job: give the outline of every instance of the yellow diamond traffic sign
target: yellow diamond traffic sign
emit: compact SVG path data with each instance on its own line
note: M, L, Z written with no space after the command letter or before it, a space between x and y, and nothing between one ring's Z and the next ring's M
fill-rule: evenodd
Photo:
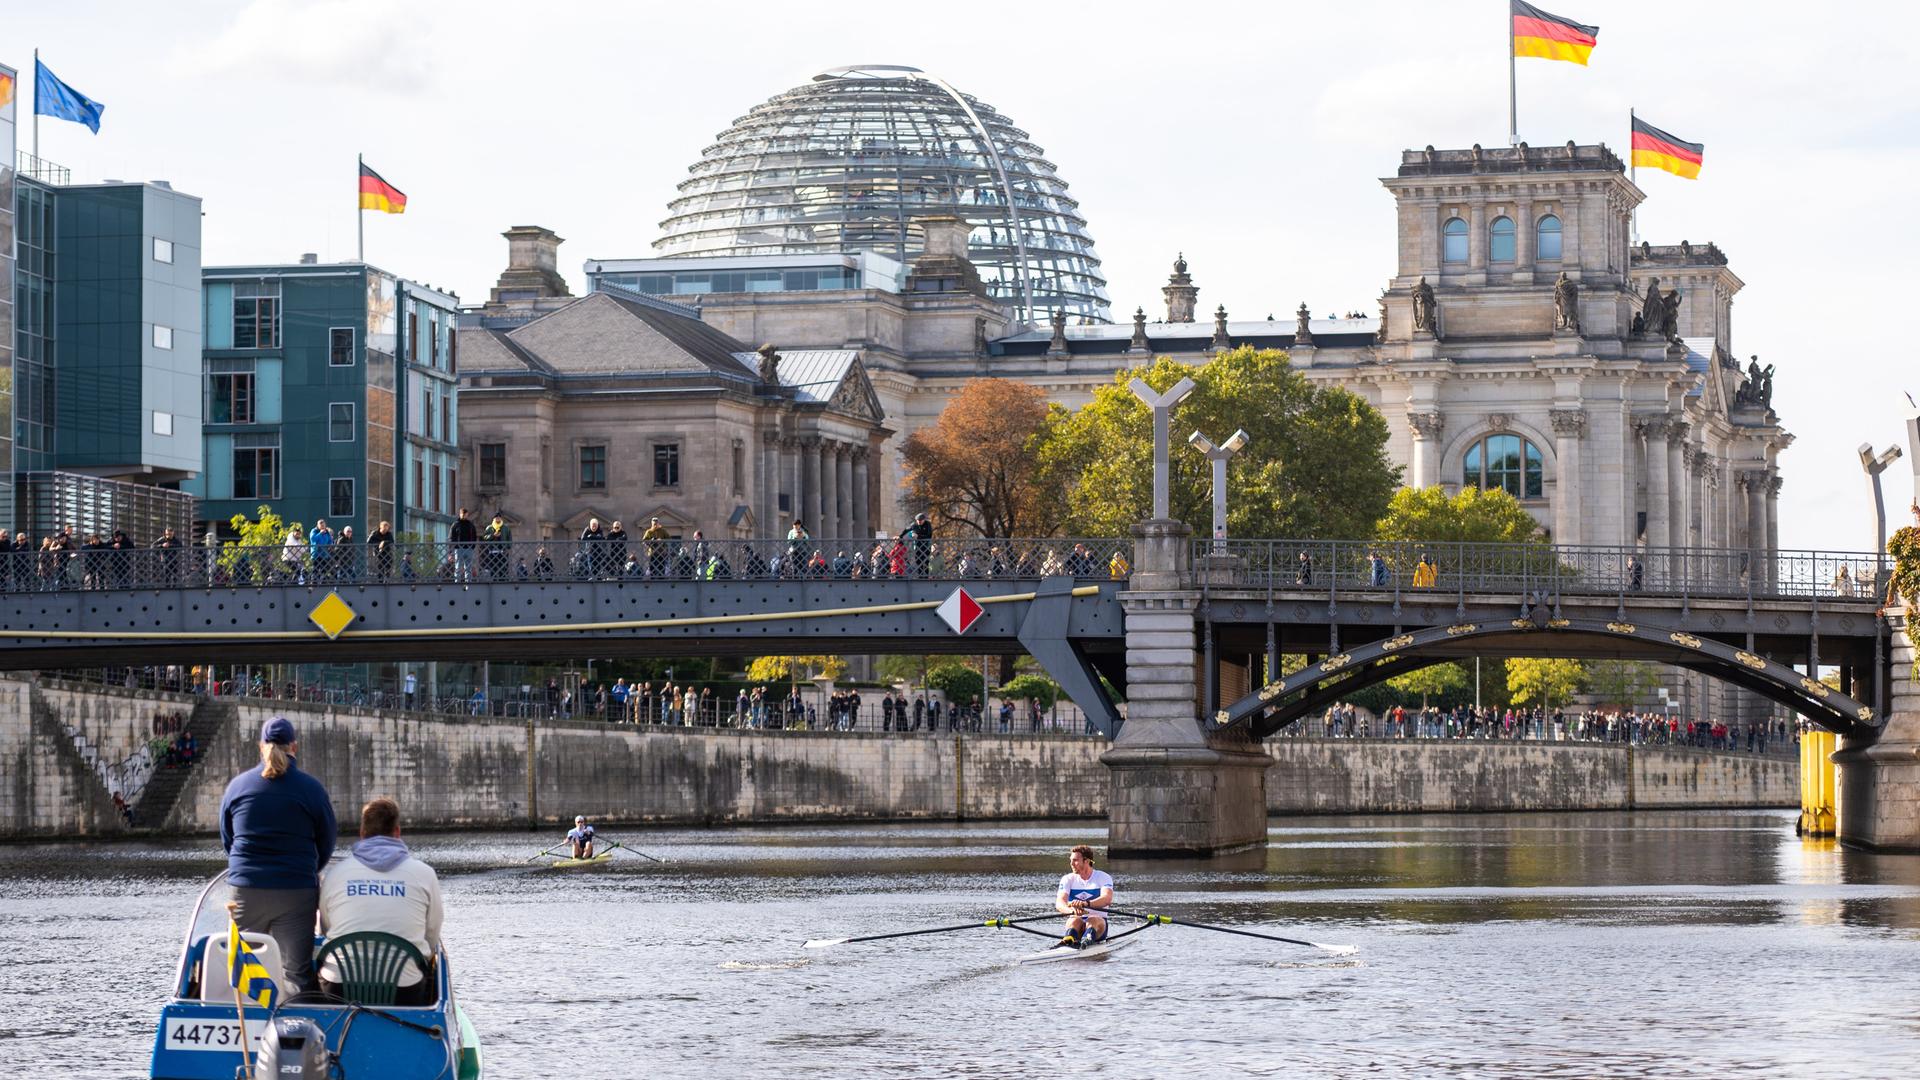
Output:
M335 640L357 617L357 613L335 592L330 592L310 613L309 618L326 636L329 640Z

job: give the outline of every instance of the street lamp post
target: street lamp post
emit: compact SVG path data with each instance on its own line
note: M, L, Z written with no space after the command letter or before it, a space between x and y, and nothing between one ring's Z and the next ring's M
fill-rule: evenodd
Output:
M1246 445L1249 435L1240 428L1220 446L1216 446L1196 429L1189 437L1188 442L1208 459L1212 466L1213 551L1215 555L1224 555L1226 550L1227 526L1227 467L1229 459Z
M1886 517L1881 475L1903 453L1897 445L1875 456L1871 443L1862 443L1857 450L1862 466L1870 481L1873 495L1876 531L1874 590L1876 597L1883 596L1887 585L1886 550ZM1887 713L1886 682L1883 673L1884 657L1883 620L1875 619L1875 709L1883 720ZM1909 421L1909 439L1915 438L1915 421ZM1814 672L1809 677L1818 677Z
M1192 379L1183 377L1165 393L1157 394L1143 379L1135 378L1129 384L1130 390L1153 411L1154 463L1153 520L1163 521L1170 519L1170 415L1172 408L1193 391L1195 384Z

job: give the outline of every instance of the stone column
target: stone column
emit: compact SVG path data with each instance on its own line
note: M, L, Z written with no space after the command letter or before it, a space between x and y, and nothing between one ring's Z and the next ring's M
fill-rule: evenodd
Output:
M1580 524L1586 509L1582 504L1581 447L1587 425L1587 414L1582 408L1552 409L1550 417L1555 434L1556 486L1554 501L1554 541L1560 544L1577 544L1585 542Z
M799 500L794 516L802 520L812 535L819 536L821 527L819 499L820 441L817 437L807 437L800 440L801 450L798 490Z
M1783 478L1777 470L1769 469L1768 474L1766 492L1766 541L1768 580L1770 585L1777 585L1778 565L1774 556L1779 550L1778 496L1783 484Z
M1535 260L1534 209L1530 198L1517 201L1513 215L1516 227L1516 244L1515 283L1525 283L1534 281Z
M1740 482L1745 495L1746 550L1749 554L1749 574L1764 574L1764 564L1767 542L1766 474L1764 470L1742 471ZM1757 586L1765 581L1765 577L1755 577L1753 583Z
M1836 766L1836 831L1840 842L1879 851L1920 853L1920 686L1913 678L1915 655L1910 611L1896 609L1887 613L1892 629L1890 708L1885 725L1876 738L1843 736L1832 759Z
M1488 265L1489 245L1486 210L1484 203L1477 203L1470 208L1468 221L1469 233L1468 271L1480 274L1482 281Z
M851 469L852 514L855 534L864 541L870 540L873 534L868 469L869 450L857 447L853 452Z
M1127 591L1120 594L1126 622L1128 715L1111 749L1101 758L1110 770L1109 857L1186 857L1216 854L1262 844L1266 835L1266 755L1243 734L1211 732L1198 707L1197 669L1201 658L1196 639L1195 613L1200 599L1190 569L1191 528L1177 521L1151 521L1135 527L1135 569Z
M813 534L816 538L824 540L837 536L834 518L835 496L834 444L829 440L820 439L816 463L818 470L815 490L818 506L813 514L819 522Z
M1638 423L1638 429L1645 438L1644 462L1646 482L1647 525L1645 534L1648 548L1654 550L1666 548L1671 542L1669 527L1667 434L1669 423L1665 416L1646 417Z
M1675 420L1671 423L1667 435L1666 445L1662 448L1667 457L1667 473L1669 481L1669 494L1668 499L1670 543L1677 548L1689 547L1692 542L1689 526L1690 520L1687 509L1688 472L1685 461L1685 443L1690 426L1684 421Z
M857 500L853 476L853 447L843 443L836 446L835 461L835 486L836 498L835 519L839 527L838 538L856 537L854 505Z
M779 518L778 497L781 487L780 454L780 439L777 431L770 429L762 432L761 444L758 461L755 507L758 530L761 536L776 536L781 530Z
M1436 412L1408 412L1408 419L1412 432L1412 474L1414 487L1431 487L1441 482L1439 477L1441 450L1440 440L1444 429L1444 414Z

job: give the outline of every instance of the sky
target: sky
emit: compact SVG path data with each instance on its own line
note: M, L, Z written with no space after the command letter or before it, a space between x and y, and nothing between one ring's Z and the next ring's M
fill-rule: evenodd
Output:
M566 238L561 267L579 292L588 258L645 257L685 170L736 116L825 68L858 63L904 63L934 72L1029 130L1082 203L1118 315L1155 306L1175 253L1185 251L1205 310L1223 303L1234 318L1368 310L1395 268L1392 200L1380 186L1405 148L1505 145L1507 114L1507 0L1348 0L1330 3L967 3L699 4L366 0L171 0L164 4L70 0L9 8L0 62L31 72L33 48L59 77L106 106L101 133L43 117L40 155L72 169L75 180L164 179L204 200L204 260L209 264L354 258L356 153L410 197L404 216L366 215L367 260L480 303L505 262L504 228L544 224ZM1774 406L1797 441L1782 455L1781 546L1862 551L1873 547L1872 498L1854 448L1902 444L1920 379L1911 341L1920 228L1909 195L1920 167L1920 4L1857 2L1834 20L1801 3L1680 0L1560 0L1540 6L1601 28L1590 67L1525 58L1518 62L1519 136L1534 146L1604 142L1625 153L1629 110L1707 151L1699 181L1641 170L1640 236L1655 243L1718 242L1746 286L1734 303L1733 351L1777 366ZM1911 454L1886 472L1891 528L1904 523L1915 480ZM20 149L33 138L23 109Z

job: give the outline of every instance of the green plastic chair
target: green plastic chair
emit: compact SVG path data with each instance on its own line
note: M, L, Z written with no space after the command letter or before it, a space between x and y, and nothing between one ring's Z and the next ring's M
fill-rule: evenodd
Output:
M317 972L330 959L335 966L342 985L342 996L350 1003L372 1006L391 1006L395 1004L407 962L411 960L426 979L431 977L428 961L409 940L383 932L370 931L351 933L328 939L314 957L314 968Z

